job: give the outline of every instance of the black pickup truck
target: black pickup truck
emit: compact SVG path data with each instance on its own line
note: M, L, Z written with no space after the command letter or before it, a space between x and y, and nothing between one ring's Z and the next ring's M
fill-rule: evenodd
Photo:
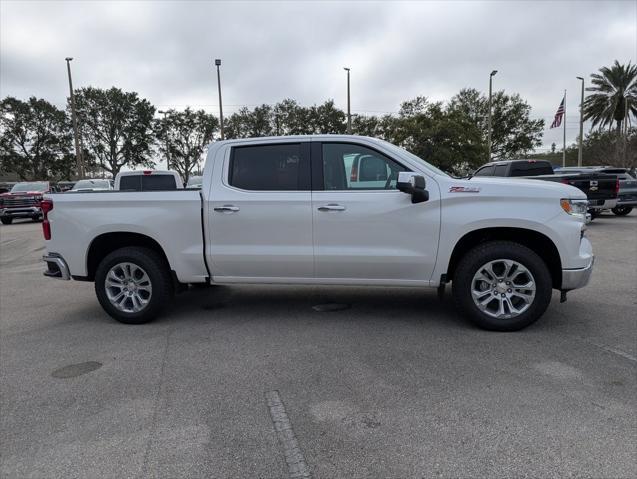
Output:
M589 203L589 212L594 216L598 215L602 210L614 208L617 204L617 200L619 188L619 181L617 175L609 174L597 171L585 172L555 172L551 163L545 160L507 160L487 163L478 169L472 176L512 177L559 182L574 186L586 193Z

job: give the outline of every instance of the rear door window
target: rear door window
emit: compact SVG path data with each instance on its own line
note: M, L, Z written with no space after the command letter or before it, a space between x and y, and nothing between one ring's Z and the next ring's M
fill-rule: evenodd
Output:
M501 165L496 165L495 169L494 176L501 177L506 176L507 164L503 164Z
M230 185L240 189L256 191L301 191L310 189L310 173L309 156L301 143L292 144L278 144L235 147L232 149L228 180Z

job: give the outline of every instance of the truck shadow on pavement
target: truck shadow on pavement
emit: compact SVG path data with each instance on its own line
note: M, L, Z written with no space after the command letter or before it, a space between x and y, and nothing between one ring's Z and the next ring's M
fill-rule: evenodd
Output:
M355 321L366 322L376 320L440 324L444 323L450 327L466 329L475 327L458 315L454 307L449 288L445 298L441 301L434 290L418 288L291 286L268 285L264 286L231 286L222 285L206 288L192 288L176 296L169 311L157 321L209 321L235 319L241 321L262 320L269 317L276 320L293 318L318 321Z

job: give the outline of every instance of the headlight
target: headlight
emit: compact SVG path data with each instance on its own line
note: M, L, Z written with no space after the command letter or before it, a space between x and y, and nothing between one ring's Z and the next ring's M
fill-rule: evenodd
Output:
M579 217L583 220L585 220L585 216L588 208L588 200L581 200L561 199L560 204L563 210L567 213L571 215Z

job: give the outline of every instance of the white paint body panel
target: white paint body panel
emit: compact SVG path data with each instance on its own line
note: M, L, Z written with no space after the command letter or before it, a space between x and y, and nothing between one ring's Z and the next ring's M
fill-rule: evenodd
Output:
M52 240L46 242L47 251L61 254L67 262L72 275L86 276L86 254L93 239L103 233L120 231L144 234L158 242L165 252L171 267L181 282L204 282L208 276L203 256L204 249L212 283L266 283L437 286L442 274L446 273L454 247L463 236L477 229L499 227L523 228L544 234L556 245L564 269L587 268L593 259L589 241L581 238L582 222L564 212L560 206L560 198L585 199L585 194L573 187L551 182L484 177L462 180L448 177L412 155L382 141L364 137L324 135L316 136L221 141L210 145L204 171L201 198L198 191L93 193L77 195L53 195L54 209L49 215L52 227ZM234 145L252 145L291 142L348 141L375 148L425 178L430 198L424 203L412 204L409 195L396 191L321 191L275 192L245 191L227 185L230 150ZM326 203L337 203L346 207L343 211L319 212L317 208ZM220 212L213 209L227 205L238 207L238 211ZM203 205L205 244L202 233L201 211ZM455 192L459 187L474 190L470 192Z

